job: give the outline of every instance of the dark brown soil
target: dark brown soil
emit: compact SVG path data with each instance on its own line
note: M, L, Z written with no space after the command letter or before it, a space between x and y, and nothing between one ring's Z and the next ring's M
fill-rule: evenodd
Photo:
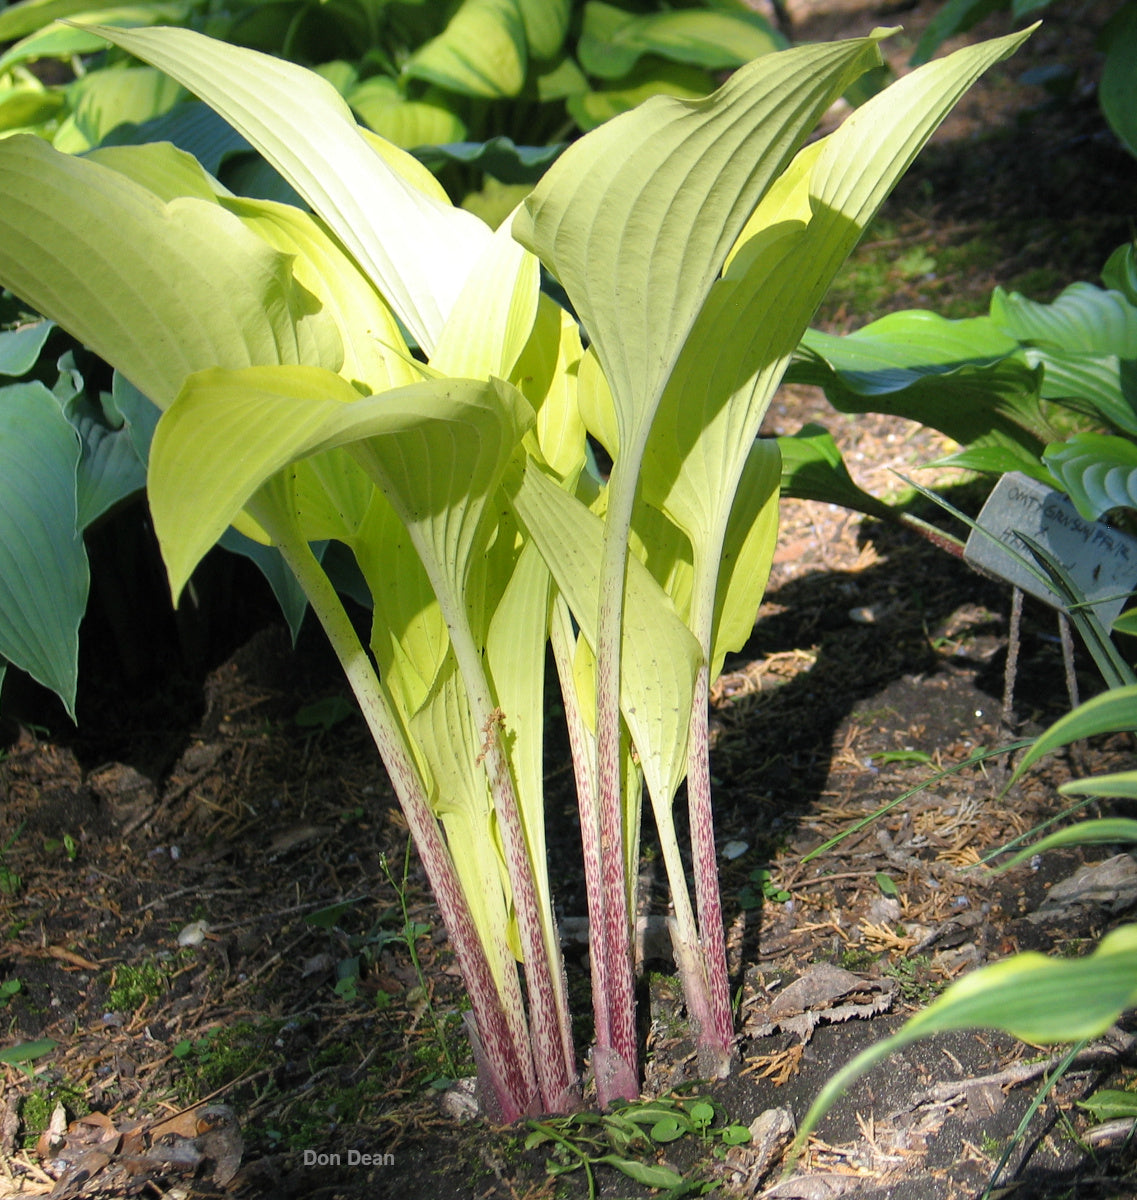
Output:
M305 627L295 652L255 579L217 558L196 620L166 618L145 582L95 606L84 630L84 677L77 731L35 690L9 680L0 786L0 982L20 985L6 1000L4 1047L50 1037L56 1048L23 1067L6 1065L0 1195L495 1198L587 1196L585 1174L548 1175L548 1147L525 1149L528 1131L459 1121L442 1105L451 1080L473 1074L460 1024L464 989L363 722L334 704L348 692L317 629ZM798 1119L831 1072L969 968L1025 948L1078 954L1126 914L1099 905L1032 920L1051 887L1084 861L1070 850L994 877L976 862L1063 808L1056 787L1073 773L1133 767L1132 740L1118 736L1045 764L1004 796L1004 759L932 776L1054 719L1069 707L1054 615L1028 602L1011 732L1001 722L1010 594L919 538L828 506L788 500L775 567L751 642L715 686L713 765L723 886L741 1034L739 1071L713 1088L697 1083L668 960L646 961L641 1008L649 1095L683 1086L716 1099L722 1120L748 1124L766 1110L787 1107ZM982 85L917 164L887 212L887 234L855 261L902 256L913 245L943 260L980 225L995 251L946 280L897 270L873 312L854 311L840 285L824 316L832 327L856 326L892 307L984 302L992 285L1034 275L1043 299L1074 278L1090 278L1129 231L1137 164L1112 144L1084 87L1096 68L1093 11L1059 12L1023 53ZM1085 1141L1089 1120L1076 1103L1096 1087L1132 1081L1134 1063L1123 1033L1074 1066L1047 1096L1019 1138L1015 1131L1043 1084L1025 1065L1049 1053L986 1033L960 1033L911 1047L861 1080L821 1127L793 1181L773 1187L750 1149L684 1139L643 1157L673 1164L690 1178L777 1197L938 1200L982 1195L1005 1149L1018 1196L1089 1199L1137 1195L1132 1148ZM788 389L775 400L767 432L789 432L818 419L834 432L859 483L878 494L900 490L895 476L943 453L942 439L894 419L836 416L816 394ZM761 1010L794 980L825 964L857 973L882 1011L830 1024L822 1000L813 1036L759 1032ZM570 770L556 748L548 760L550 848L561 916L583 916ZM801 38L832 37L896 21L917 32L937 8L927 3L900 14L805 0L789 7ZM1072 99L1058 105L1013 81L1021 71L1070 58L1081 74ZM566 948L582 1049L589 1042L586 964L580 946ZM666 893L648 828L643 867L645 916L666 912ZM646 1196L644 1188L605 1165L594 1168L598 1196ZM144 651L129 659L106 612L135 613ZM253 597L240 628L226 627L226 594ZM55 1149L37 1139L58 1103L61 1136ZM854 824L909 790L911 796L862 829ZM1089 661L1077 660L1083 693L1099 688ZM902 67L915 36L907 33L892 53Z

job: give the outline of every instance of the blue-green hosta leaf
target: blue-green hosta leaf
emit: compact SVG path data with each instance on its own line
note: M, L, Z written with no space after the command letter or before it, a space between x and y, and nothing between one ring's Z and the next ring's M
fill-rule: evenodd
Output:
M79 439L51 393L39 382L11 385L0 389L0 654L57 694L74 718L79 625L86 606L89 581L87 558L76 519L76 474L80 453Z
M830 503L886 519L893 515L886 504L857 486L848 471L835 440L824 427L810 423L795 434L777 438L782 462L781 495Z
M1107 435L1085 433L1075 435L1063 443L1048 446L1043 455L1043 461L1066 490L1081 516L1093 521L1110 510L1117 507L1137 508L1137 444L1128 439Z
M148 464L150 443L160 415L160 410L119 372L114 373L111 396L115 412L121 417L130 436L135 453L141 463Z
M1055 435L1038 401L1043 374L1010 357L1015 344L1000 339L1009 356L993 361L981 354L973 358L938 358L935 341L926 348L919 343L905 349L904 329L917 335L921 322L899 322L880 340L868 333L863 342L858 335L874 327L840 338L810 330L804 338L799 355L787 371L787 380L822 387L833 406L843 412L881 412L901 416L935 428L964 445L1017 445L1036 456ZM896 317L930 317L939 322L935 314L900 313Z
M145 485L145 466L136 453L129 429L124 425L116 428L109 424L104 413L96 410L80 396L66 406L65 411L81 440L82 452L76 478L77 526L82 531L125 498L142 490Z
M205 170L216 177L227 159L234 155L252 153L252 148L246 139L209 106L198 100L187 100L177 105L167 113L136 126L123 126L109 134L102 143L103 148L114 145L168 142L195 158Z
M295 576L284 562L278 550L274 547L263 545L243 535L234 529L227 529L218 541L224 549L248 559L256 566L268 583L289 628L293 643L295 643L308 608L307 598ZM314 546L313 551L318 559L322 558L323 546Z
M1044 371L1041 392L1043 399L1069 403L1072 409L1091 409L1113 427L1137 436L1137 383L1133 361L1122 361L1115 355L1058 352L1028 348L1024 353L1024 359L1031 367L1041 365Z
M827 364L845 388L862 396L877 396L902 391L927 378L956 373L964 368L990 368L1010 357L1019 349L1016 339L997 328L989 318L950 320L922 310L911 310L887 315L846 336L837 336L810 329L803 339L804 347Z
M1098 90L1099 102L1110 126L1132 154L1137 155L1137 79L1132 68L1137 58L1137 3L1127 0L1109 21L1106 33L1106 58Z
M715 95L698 103L659 96L603 126L569 148L546 174L513 222L514 233L558 278L592 340L615 398L622 446L630 447L653 417L661 392L691 327L731 247L764 191L784 166L826 107L854 79L881 59L874 38L820 46L805 46L767 57L740 69Z
M424 145L414 148L415 157L435 171L448 162L454 162L480 170L502 183L534 184L565 149L564 143L542 146L517 146L509 137L497 136L480 143L461 142L453 144Z
M339 334L292 278L288 257L276 251L216 203L189 197L168 203L119 172L92 161L61 154L36 138L20 136L0 141L0 281L126 375L154 404L168 406L188 374L211 365L238 367L256 363L294 362ZM338 370L342 351L335 359L323 358L322 365ZM151 154L154 148L137 146L134 153Z
M441 95L434 102L428 97L412 100L404 94L395 81L385 76L375 76L347 91L345 98L360 121L376 133L405 149L460 141L466 134L466 125L445 103Z
M0 376L17 377L24 375L35 365L54 325L53 321L41 320L11 329L0 331Z
M990 302L991 321L1003 332L1019 341L1042 349L1091 354L1115 355L1121 358L1137 358L1137 306L1130 303L1122 293L1104 290L1085 281L1069 285L1052 303L1040 303L996 287Z
M1131 923L1110 932L1091 955L1077 959L1050 959L1038 953L1019 954L976 970L951 985L938 999L907 1022L896 1034L876 1043L829 1079L799 1127L796 1145L801 1147L819 1120L851 1082L877 1062L911 1042L944 1030L996 1028L1031 1044L1069 1043L1102 1035L1126 1009L1137 1005L1137 925Z
M120 125L141 123L166 114L185 94L181 86L152 67L122 67L92 71L72 86L71 100L73 111L52 140L57 149L70 153L81 153L100 143L105 136Z
M408 76L426 80L450 91L485 98L494 98L518 95L524 83L528 62L525 23L518 0L463 0L444 31L413 53L403 69Z
M787 43L757 13L685 10L637 15L598 0L585 4L584 23L578 46L580 63L589 74L610 80L625 77L646 54L716 71L737 66L785 47Z
M1016 767L1012 781L1019 778L1034 763L1046 754L1078 740L1107 733L1137 730L1137 685L1127 685L1114 688L1082 704L1053 724L1039 736Z
M422 166L390 144L368 138L355 122L345 101L326 80L300 67L251 50L227 45L185 29L123 31L103 28L99 31L109 40L171 75L228 119L310 204L363 268L418 343L428 352L490 231L477 218L454 207L421 185Z

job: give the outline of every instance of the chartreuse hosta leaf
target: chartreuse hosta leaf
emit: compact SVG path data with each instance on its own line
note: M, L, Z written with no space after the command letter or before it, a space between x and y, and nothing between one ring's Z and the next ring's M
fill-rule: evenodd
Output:
M691 537L695 550L697 589L710 590L697 621L706 625L725 528L745 459L774 390L815 309L835 273L894 184L958 98L986 67L1011 52L1023 38L1017 36L976 46L914 72L858 109L835 133L802 151L756 208L733 249L724 275L712 286L665 391L645 459L644 487ZM696 633L709 649L709 629L696 626Z
M518 0L463 0L446 29L411 55L404 69L408 75L437 84L450 91L486 98L494 98L517 95L524 84L528 60L525 23Z
M157 429L151 453L151 509L175 594L222 526L248 503L267 528L293 520L294 494L274 500L294 461L346 449L383 493L409 537L445 620L457 676L444 664L417 714L405 700L395 706L419 741L419 763L427 765L435 805L447 802L446 786L455 787L465 819L484 829L475 867L485 889L495 836L500 836L526 972L537 1068L546 1105L565 1104L575 1073L552 928L540 867L536 869L504 747L509 738L509 716L498 706L466 601L467 581L486 553L498 520L490 507L507 461L533 420L532 409L514 387L497 380L432 379L364 398L337 374L306 367L203 372L191 377ZM459 739L463 750L477 754L472 764L455 756L453 718L445 713L461 705L471 737ZM493 822L478 813L487 778L493 797ZM240 436L242 455L226 452Z
M507 222L485 243L482 255L473 265L465 285L450 312L430 358L431 368L443 374L468 378L509 377L534 328L540 288L539 261L511 237Z
M1079 959L1050 959L1036 952L1019 954L974 971L953 984L927 1008L908 1021L895 1035L874 1044L828 1080L799 1127L795 1148L800 1149L825 1112L859 1075L893 1052L922 1037L949 1030L995 1028L1032 1044L1067 1043L1100 1036L1127 1010L1137 1005L1137 925L1129 924L1110 932L1092 954Z
M98 27L101 36L172 76L225 117L301 194L355 258L422 348L429 352L490 232L481 221L407 181L424 168L413 161L403 172L389 163L410 157L390 147L381 155L356 124L345 101L326 80L296 65L247 49L228 45L185 29L118 30Z
M81 443L55 397L39 382L15 384L0 389L0 614L0 663L6 658L60 695L68 712L74 716L78 653L78 628L85 610L89 580L87 560L77 520L76 479Z
M373 76L346 93L345 98L353 111L370 129L397 145L404 148L460 142L466 135L466 127L459 117L442 103L430 103L428 99L408 100L396 81L386 76Z
M536 410L536 421L533 433L542 458L572 487L586 460L585 426L578 405L578 375L583 353L578 326L569 313L541 294L530 339L515 364L512 379Z
M609 4L591 0L585 6L584 22L578 49L581 64L589 74L603 78L625 77L644 55L652 55L715 70L734 67L784 47L786 43L759 15L749 12L681 11L661 12L638 15Z
M337 371L343 358L338 332L291 275L289 258L270 246L217 203L190 196L165 203L154 192L102 164L58 153L36 137L18 136L0 142L0 282L110 362L159 407L169 406L188 373L210 366L239 367L253 364L308 361Z
M497 385L468 381L424 381L366 399L339 375L305 366L289 368L257 367L241 371L207 370L191 376L173 408L159 422L150 453L150 503L174 594L178 595L196 563L262 484L296 460L350 444L365 470L375 465L358 446L385 435L399 438L389 466L393 486L401 482L407 511L428 533L437 559L449 558L446 570L457 587L468 566L468 554L475 539L478 509L485 501L468 469L434 473L425 471L428 429L444 441L453 436L452 453L472 452L460 439L508 440L510 423L523 419L518 408L492 402ZM236 443L243 447L240 457L230 453Z
M730 248L756 204L831 100L880 57L873 38L836 45L797 48L744 67L713 96L698 102L656 97L575 143L546 174L513 222L514 235L541 258L563 285L592 342L614 398L619 449L609 486L595 601L587 593L579 599L599 605L594 646L597 658L597 765L600 848L605 855L602 942L609 957L602 986L612 994L612 1027L598 1030L595 1064L601 1102L634 1094L636 1057L626 891L622 881L628 804L621 794L621 710L626 579L630 579L628 544L645 440L670 372ZM632 734L643 761L645 777L660 804L672 795L683 770L673 768L686 738L660 739L652 725ZM680 724L691 712L675 670L700 663L678 657L668 672L681 691L656 703L660 709L676 705L671 724ZM591 615L579 612L559 575L558 582L584 630ZM630 727L637 714L625 708Z
M92 71L71 85L69 99L74 111L67 117L52 140L56 148L67 153L81 153L100 143L111 130L125 123L139 124L167 113L184 95L184 90L177 83L161 72L149 67L122 67Z
M528 49L532 57L541 60L552 60L562 49L572 15L573 5L572 0L517 0L522 17Z
M624 450L637 440L628 434L649 420L689 330L729 250L766 187L780 171L833 97L862 72L880 61L874 38L844 43L796 48L743 67L712 97L698 102L657 97L572 145L543 178L513 222L514 235L537 254L562 283L593 342L614 395Z
M76 56L96 53L103 48L97 35L78 27L54 23L54 16L48 16L46 22L8 49L0 58L0 71L5 71L18 64L42 58L69 59ZM138 26L154 24L160 21L179 22L186 18L187 5L176 3L144 3L115 6L83 5L85 20L102 22L109 26ZM61 18L76 14L60 13Z

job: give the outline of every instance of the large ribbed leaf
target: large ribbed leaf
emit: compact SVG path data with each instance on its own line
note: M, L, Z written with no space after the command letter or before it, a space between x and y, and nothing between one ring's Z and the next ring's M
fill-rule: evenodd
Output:
M517 0L463 0L444 31L412 54L404 69L408 75L427 80L451 91L486 98L513 96L519 93L524 83L528 60L524 20Z
M889 315L844 338L808 330L799 355L786 374L791 381L822 387L833 406L843 412L883 412L905 417L937 429L962 444L1024 445L1036 455L1055 434L1046 421L1038 401L1042 374L1012 357L1018 349L1017 342L994 329L985 318L949 322L934 314L915 311Z
M785 40L757 13L683 10L636 14L615 6L593 0L585 5L584 22L578 48L581 64L590 75L614 79L626 75L645 54L715 70L734 67L785 47Z
M1137 73L1132 69L1137 57L1137 2L1127 0L1110 21L1107 32L1106 59L1098 89L1099 101L1110 126L1132 154L1137 155Z
M157 405L167 407L189 373L214 365L236 368L256 363L299 362L302 345L328 347L316 361L335 370L340 362L327 357L339 339L326 317L311 312L311 300L292 281L288 260L216 203L192 197L164 202L150 190L102 164L58 153L38 138L19 136L0 142L0 283L55 321L114 366ZM322 327L313 337L303 335L304 324ZM156 148L136 147L134 152L145 155Z
M834 134L804 149L759 203L733 248L724 275L712 286L665 390L644 460L644 495L662 506L689 535L695 550L698 603L695 632L709 649L709 618L728 515L736 508L735 489L769 401L789 359L832 278L891 189L944 116L981 72L1017 47L1021 35L972 47L913 72L860 108ZM948 322L931 322L931 351L904 374L913 380L939 373L969 339ZM912 347L891 337L883 346L895 361L912 363ZM1013 349L1015 343L973 324L975 340ZM847 353L849 339L829 339Z
M295 460L349 444L365 468L381 471L405 522L420 527L455 590L459 592L476 536L479 512L492 486L498 455L507 456L528 409L523 400L499 402L503 385L457 380L429 380L365 399L339 376L317 368L299 367L203 371L192 377L158 426L151 449L149 490L153 517L176 596L195 564L264 483Z
M1132 440L1106 435L1084 433L1072 436L1066 442L1048 446L1042 455L1045 464L1060 482L1083 517L1093 521L1115 507L1137 508L1137 445Z
M0 388L0 654L59 695L68 711L74 718L78 649L78 628L86 606L89 577L86 554L77 524L76 477L81 443L53 395L39 382Z
M247 49L228 45L185 29L121 30L99 28L100 35L171 75L225 117L301 194L351 252L419 343L428 351L490 232L478 219L419 190L387 162L400 154L391 147L387 159L375 151L357 126L345 101L325 79L296 65Z
M881 61L874 38L829 45L806 46L768 57L741 69L714 96L699 102L659 97L608 123L568 149L546 174L513 222L514 234L556 274L595 345L616 400L623 445L632 443L627 431L649 419L690 328L728 252L761 195L784 166L831 100L861 73Z
M1086 281L1069 285L1051 304L1033 301L1017 293L1007 293L998 287L993 294L990 307L991 319L1001 331L1021 342L1048 349L1086 353L1113 354L1123 358L1137 358L1137 306L1132 305L1122 293L1098 288Z

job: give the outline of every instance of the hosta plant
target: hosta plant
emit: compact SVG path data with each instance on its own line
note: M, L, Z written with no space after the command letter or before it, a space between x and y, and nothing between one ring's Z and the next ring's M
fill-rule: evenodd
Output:
M31 129L71 152L99 144L117 127L161 121L142 135L156 141L156 131L200 148L205 141L232 154L241 144L209 120L176 82L75 25L58 25L59 19L132 28L174 23L318 69L338 89L361 122L399 145L453 148L452 160L478 166L506 183L524 169L526 156L501 143L503 136L538 146L563 141L578 129L589 129L660 91L697 97L714 90L716 73L783 47L786 41L743 1L624 7L594 0L377 0L281 0L270 5L246 0L220 7L200 0L151 0L109 7L84 0L21 0L0 13L0 43L13 42L0 56L0 133ZM475 152L492 138L488 153ZM66 83L44 83L64 75Z
M175 597L206 550L230 527L281 551L341 659L409 823L466 979L486 1109L504 1117L573 1107L580 1095L544 847L542 752L545 645L557 664L575 765L592 941L595 1082L601 1104L638 1092L632 953L642 787L649 797L672 889L674 947L705 1069L720 1075L730 1066L732 1035L711 810L706 694L726 652L746 640L773 556L779 463L774 444L754 440L767 404L830 279L910 160L967 85L1022 40L1016 36L970 48L909 75L823 140L806 141L830 102L879 61L880 36L798 48L749 63L708 99L655 98L576 142L497 232L454 206L418 161L361 128L328 82L298 67L178 29L97 31L173 78L228 119L313 209L234 197L186 154L161 144L65 156L33 136L0 142L0 281L98 352L162 410L149 455L148 498ZM371 594L374 618L364 646L310 546L332 540L350 549ZM693 856L683 861L672 803L686 778ZM606 481L589 472L586 433L605 446L614 464ZM572 314L540 292L540 266L557 276Z
M1071 284L1050 304L995 288L987 316L951 321L929 311L911 310L890 314L844 337L809 330L788 373L794 380L822 387L833 406L844 413L885 412L925 424L962 444L962 450L930 466L954 466L995 476L1016 469L1068 494L1082 515L1093 520L1112 510L1134 507L1137 495L1137 262L1133 244L1112 253L1102 272L1102 287L1085 281ZM854 487L832 439L819 427L780 441L784 459L783 486L791 494L840 503L885 519L905 519L906 514Z

